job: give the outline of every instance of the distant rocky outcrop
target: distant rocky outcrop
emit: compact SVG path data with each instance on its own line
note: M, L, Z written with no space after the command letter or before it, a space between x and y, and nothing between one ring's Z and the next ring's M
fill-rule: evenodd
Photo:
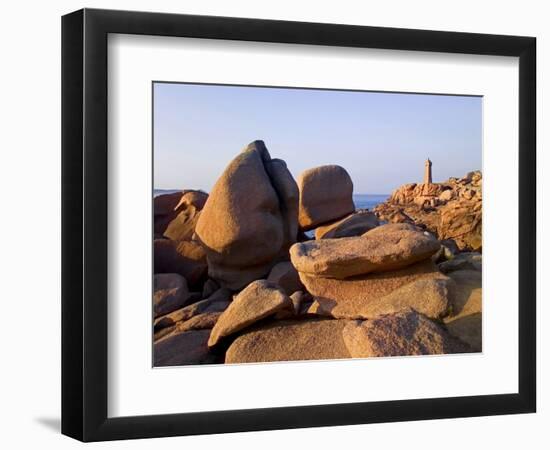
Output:
M481 251L482 245L482 174L478 171L474 171L461 178L451 178L445 182L439 183L405 184L394 191L387 202L377 206L374 211L380 219L392 223L403 222L414 223L434 233L441 240L453 240L459 250Z

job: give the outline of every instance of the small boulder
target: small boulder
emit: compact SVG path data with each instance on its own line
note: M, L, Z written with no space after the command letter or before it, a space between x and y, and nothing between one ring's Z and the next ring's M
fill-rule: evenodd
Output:
M315 298L313 303L308 312L312 314L322 315L336 318L357 319L371 319L382 315L395 313L412 308L430 318L438 319L449 311L450 305L450 292L453 282L450 278L431 278L414 281L399 288L384 296L366 300L362 298L351 301L344 298L337 302L323 297Z
M343 331L343 339L351 356L355 358L424 355L459 353L471 352L471 350L467 345L452 336L439 325L413 310L409 310L395 314L381 316L375 319L364 321L356 321L347 324Z
M185 209L191 206L198 210L202 210L208 198L208 194L202 191L196 190L189 190L184 192L175 208L177 210L181 209Z
M168 194L164 194L154 197L153 204L154 216L160 216L167 215L173 213L181 199L184 193L182 190L177 192Z
M301 321L279 321L246 331L231 344L227 351L225 359L225 363L246 363L284 361L319 360L326 360L350 358L350 354L343 341L342 332L344 328L351 321L339 320L305 320Z
M176 241L191 241L194 235L196 226L201 213L193 206L189 206L183 210L177 213L177 214L168 224L163 234L164 237Z
M291 300L281 288L276 285L265 280L258 280L251 283L233 299L233 301L221 316L212 331L208 344L210 346L216 345L221 339L245 328L258 321L276 313L279 310L293 308Z
M368 274L344 279L324 278L311 275L300 272L300 278L307 290L318 302L322 300L324 304L323 308L330 308L331 314L338 314L339 308L343 311L348 311L348 305L355 305L354 308L362 308L361 304L366 305L390 294L396 290L415 281L431 279L435 280L439 279L448 280L445 275L441 274L433 262L429 259L395 271Z
M178 274L155 274L153 280L154 292L153 296L154 304L154 313L155 317L167 314L186 305L190 296L187 284L185 278Z
M287 261L283 261L275 265L267 277L267 281L277 284L280 287L285 291L288 296L295 292L303 289L303 286L300 280L298 273L292 263Z
M302 291L297 291L290 295L290 299L292 303L292 308L281 310L275 314L275 318L279 320L283 319L294 318L301 315L302 305L304 304L307 297Z
M177 215L176 208L184 192L182 190L174 193L161 195L154 197L153 203L154 223L154 234L162 236L168 225Z
M374 272L385 272L402 268L415 263L429 258L441 248L439 242L429 234L414 230L398 229L391 225L383 225L359 237L355 237L309 241L294 244L290 250L290 254L292 263L300 273L321 277L342 279Z
M155 273L177 273L183 276L187 281L190 286L194 286L203 278L207 271L206 256L204 251L198 243L189 241L178 242L165 239L154 239L154 269Z
M349 237L362 235L368 231L380 225L379 221L376 215L369 211L361 211L351 214L344 218L326 225L320 226L315 230L315 239L323 239Z
M355 208L352 197L353 191L353 182L345 169L336 165L327 165L306 170L298 177L298 186L300 194L299 213L298 217L300 228L304 230L310 230L322 224L339 219L353 212Z
M215 356L210 353L207 343L210 334L210 330L193 330L169 335L155 342L153 348L154 367L169 366L176 366L198 364L207 364L215 362Z

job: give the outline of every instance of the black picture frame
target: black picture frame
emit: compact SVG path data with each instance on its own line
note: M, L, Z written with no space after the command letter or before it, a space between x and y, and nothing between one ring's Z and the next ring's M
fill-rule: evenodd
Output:
M536 38L529 37L463 33L235 18L84 9L62 17L62 433L83 441L92 441L342 425L536 412L536 85ZM459 397L255 409L109 418L107 414L108 383L107 378L107 234L107 37L110 33L201 38L350 47L511 56L519 57L519 292L519 380L518 393Z

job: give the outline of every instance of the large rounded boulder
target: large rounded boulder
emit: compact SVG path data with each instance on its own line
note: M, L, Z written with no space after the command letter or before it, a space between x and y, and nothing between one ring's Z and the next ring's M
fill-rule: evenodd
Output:
M353 189L353 183L348 173L343 167L335 165L325 165L304 171L298 178L298 185L300 193L299 214L299 222L300 228L307 231L315 228L319 225L339 219L355 211L355 207L352 199Z
M206 252L210 277L218 282L221 286L236 290L240 289L252 281L266 276L281 254L296 240L297 228L298 189L284 161L272 159L263 141L255 141L249 145L231 161L213 188L203 208L195 230L197 238Z

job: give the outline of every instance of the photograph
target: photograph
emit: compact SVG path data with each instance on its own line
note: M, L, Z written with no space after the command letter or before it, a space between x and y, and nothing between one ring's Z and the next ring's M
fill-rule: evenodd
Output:
M268 86L225 85L156 81L152 82L153 233L152 331L153 367L205 364L234 364L475 353L482 351L482 96L472 96Z

